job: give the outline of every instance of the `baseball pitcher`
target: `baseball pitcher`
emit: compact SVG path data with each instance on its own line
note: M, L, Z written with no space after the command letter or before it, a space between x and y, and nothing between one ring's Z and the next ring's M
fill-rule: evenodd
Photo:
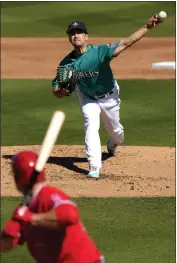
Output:
M143 26L126 39L122 40L118 40L113 43L100 45L88 45L88 32L84 22L76 21L70 24L66 32L68 35L70 42L74 48L72 52L67 55L60 63L58 67L56 76L52 83L54 95L59 98L70 95L76 89L80 104L81 112L84 118L86 155L87 155L90 170L87 176L93 178L99 178L102 165L102 156L100 139L99 135L100 121L100 115L102 116L105 128L109 135L110 139L107 144L108 153L113 157L116 153L116 147L124 142L124 129L120 122L120 117L119 113L120 107L119 86L113 75L110 65L110 62L122 52L141 39L150 29L155 27L163 21L157 15L153 15L144 26Z

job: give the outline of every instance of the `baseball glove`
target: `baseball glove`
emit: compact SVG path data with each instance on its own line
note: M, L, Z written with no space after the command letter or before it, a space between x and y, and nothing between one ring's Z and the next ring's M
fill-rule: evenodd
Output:
M63 89L67 91L69 96L71 94L76 88L76 84L77 76L73 68L65 66L58 66L57 69L57 75L56 77L59 83L61 89Z

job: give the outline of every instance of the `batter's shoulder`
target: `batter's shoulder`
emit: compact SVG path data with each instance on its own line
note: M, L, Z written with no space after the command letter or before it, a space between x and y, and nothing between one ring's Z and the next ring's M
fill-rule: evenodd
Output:
M57 195L62 199L69 199L69 198L63 191L56 187L52 185L46 185L43 189L43 191L41 191L42 196L45 200L45 198L47 199L51 199L51 196L56 195Z
M42 189L37 196L36 202L36 207L37 207L41 210L38 212L46 212L53 208L57 202L57 204L64 202L62 201L66 200L70 200L70 198L62 191L58 188L54 186L49 185L45 185Z

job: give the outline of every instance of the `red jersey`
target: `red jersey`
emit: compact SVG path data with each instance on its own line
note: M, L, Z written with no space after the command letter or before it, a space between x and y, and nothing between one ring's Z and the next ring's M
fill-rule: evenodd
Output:
M31 254L37 263L83 263L102 262L98 260L102 258L100 251L96 247L93 241L89 236L80 220L79 219L77 223L69 225L60 225L59 229L51 229L18 222L11 219L6 226L3 231L6 234L11 236L15 239L18 244L22 243L26 243ZM69 205L77 207L75 203L69 199L66 194L55 187L47 185L42 185L38 191L38 193L32 199L29 205L30 210L35 213L44 213L49 211L54 208L57 209L60 207L60 214L62 211L62 207L64 208L65 205Z

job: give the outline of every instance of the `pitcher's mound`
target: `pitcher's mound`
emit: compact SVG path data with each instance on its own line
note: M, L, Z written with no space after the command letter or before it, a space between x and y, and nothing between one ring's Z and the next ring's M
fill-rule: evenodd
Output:
M54 185L58 186L71 196L108 197L124 197L169 196L175 196L175 148L163 147L137 147L123 146L119 147L118 154L116 157L107 158L106 147L102 147L103 153L103 167L101 171L101 175L99 180L92 180L85 178L88 171L88 165L85 157L84 146L55 146L51 156L46 165L46 172L48 181ZM10 165L11 161L11 156L21 150L32 150L38 153L41 146L16 146L12 147L1 147L1 194L11 196L18 195L13 182L11 169Z

